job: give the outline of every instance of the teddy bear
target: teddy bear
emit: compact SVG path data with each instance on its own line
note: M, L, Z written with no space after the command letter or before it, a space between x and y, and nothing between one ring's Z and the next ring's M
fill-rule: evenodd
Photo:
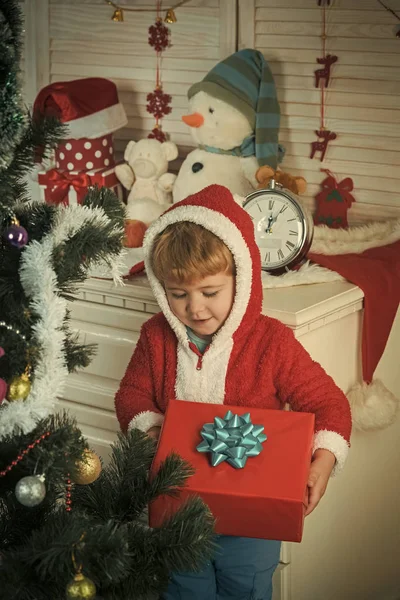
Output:
M172 190L176 175L168 172L168 163L178 157L178 147L172 142L161 142L155 139L144 138L138 141L130 141L125 149L124 158L127 164L117 165L115 171L117 177L121 183L129 192L126 209L125 236L125 246L130 247L140 247L148 225L165 211L172 202Z
M183 116L182 120L188 125L197 148L188 154L179 171L173 190L173 202L177 202L211 184L215 183L226 186L236 197L244 197L257 187L256 172L260 166L268 165L275 169L283 156L284 149L278 143L280 112L275 86L271 71L261 52L251 49L246 49L233 54L216 65L205 77L202 81L191 86L188 91L190 114Z
M297 195L305 193L307 185L306 180L302 177L294 177L287 173L282 171L276 170L266 165L259 168L256 173L256 177L258 184L258 189L266 188L271 180L274 179L276 183L279 183L284 188Z

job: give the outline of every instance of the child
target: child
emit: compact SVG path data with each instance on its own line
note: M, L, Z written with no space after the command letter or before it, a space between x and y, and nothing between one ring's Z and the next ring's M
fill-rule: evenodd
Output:
M308 514L315 508L325 491L331 472L342 468L348 452L351 420L347 399L318 363L314 362L289 329L278 321L261 314L262 298L260 255L255 242L253 222L225 187L213 185L173 206L148 228L144 242L145 265L150 284L162 311L143 325L139 340L116 397L116 412L123 431L136 427L157 438L169 398L240 406L278 409L289 403L294 411L315 412L316 430L308 483ZM175 573L163 600L243 600L247 599L268 600L272 597L272 575L279 561L280 542L220 535L218 539L221 551L201 573Z

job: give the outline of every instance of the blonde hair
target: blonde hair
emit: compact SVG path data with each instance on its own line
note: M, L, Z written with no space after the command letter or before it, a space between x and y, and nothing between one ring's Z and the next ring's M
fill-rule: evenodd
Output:
M182 221L170 225L155 237L150 260L152 269L157 279L162 282L168 279L189 283L197 279L216 274L222 271L228 274L235 274L235 267L233 257L230 251L221 239L203 227L192 222Z

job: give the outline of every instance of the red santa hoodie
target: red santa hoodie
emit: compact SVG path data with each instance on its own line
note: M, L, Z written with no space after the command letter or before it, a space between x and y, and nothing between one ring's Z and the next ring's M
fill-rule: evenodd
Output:
M234 200L230 191L221 186L213 185L174 205L151 225L146 233L143 246L146 272L154 295L162 311L144 324L138 342L115 399L116 413L123 431L135 427L144 431L161 424L170 397L182 400L251 407L281 409L288 402L292 410L314 413L316 418L314 449L322 448L330 450L336 457L335 473L341 469L347 456L351 429L351 417L347 398L318 363L314 362L290 329L277 320L262 315L262 292L260 254L254 238L254 226L250 217ZM169 225L180 221L190 221L206 228L220 238L232 252L236 268L236 288L234 302L229 316L222 327L213 338L202 358L188 339L186 326L171 312L163 286L156 278L151 268L150 258L155 237Z

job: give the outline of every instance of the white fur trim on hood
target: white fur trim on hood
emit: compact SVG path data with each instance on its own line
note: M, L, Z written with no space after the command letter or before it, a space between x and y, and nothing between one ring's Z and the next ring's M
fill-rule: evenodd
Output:
M207 353L209 359L225 347L226 343L230 343L232 335L238 328L246 311L250 299L252 275L252 263L249 249L240 231L232 221L222 213L200 206L187 205L185 206L177 206L164 214L150 226L145 235L143 247L146 272L155 297L161 309L181 344L191 353L188 344L187 331L185 325L171 312L164 288L155 276L152 270L150 260L151 251L155 237L165 229L170 224L183 221L189 221L205 227L221 239L231 251L234 258L236 269L236 289L233 307L223 327L214 337L211 345Z

